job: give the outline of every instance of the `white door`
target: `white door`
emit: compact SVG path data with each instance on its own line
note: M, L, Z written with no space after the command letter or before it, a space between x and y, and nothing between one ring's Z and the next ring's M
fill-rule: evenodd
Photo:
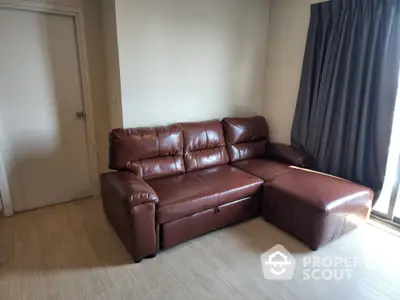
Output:
M89 167L86 127L84 116L78 117L76 113L84 110L78 47L74 17L29 11L6 9L0 8L0 105L1 153L7 174L14 211L21 211L91 196L92 192Z

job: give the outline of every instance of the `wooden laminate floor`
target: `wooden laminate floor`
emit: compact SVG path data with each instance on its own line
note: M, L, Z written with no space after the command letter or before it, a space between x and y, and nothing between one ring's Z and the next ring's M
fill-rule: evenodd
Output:
M98 300L159 299L184 300L195 299L252 299L325 299L380 299L400 299L400 237L369 224L312 254L299 242L261 219L257 219L212 233L158 254L155 259L145 260L140 264L132 264L131 259L104 217L100 200L93 198L20 214L8 219L0 219L0 300L38 300L63 299L67 300L92 299ZM305 280L301 260L305 257L347 257L358 257L362 264L352 270L350 278L343 280ZM281 244L294 254L297 262L294 280L281 282L264 280L261 269L260 254L276 244Z

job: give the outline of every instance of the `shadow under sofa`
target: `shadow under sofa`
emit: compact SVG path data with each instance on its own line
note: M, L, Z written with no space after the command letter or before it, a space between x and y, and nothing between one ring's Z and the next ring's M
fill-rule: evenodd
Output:
M117 171L101 175L101 185L104 210L109 221L136 262L140 262L144 257L154 257L158 251L174 246L185 241L223 227L262 215L269 221L277 220L276 225L308 244L313 250L355 228L347 216L357 215L363 221L369 216L373 194L369 189L331 176L305 170L313 168L313 162L308 155L290 146L270 142L268 124L262 116L247 118L226 118L221 121L215 120L202 122L173 124L165 127L116 129L110 133L110 168ZM291 181L287 187L284 182L294 177L288 174L318 182L330 187L328 196L323 189L316 194L312 189L302 189ZM294 217L290 207L281 207L292 202L299 206L306 220L303 231L297 232L299 216ZM345 191L336 197L336 186L346 187ZM337 206L344 209L331 212L329 206ZM270 214L275 210L277 218ZM267 191L274 196L270 198ZM282 213L284 221L280 222ZM328 199L326 203L320 199Z

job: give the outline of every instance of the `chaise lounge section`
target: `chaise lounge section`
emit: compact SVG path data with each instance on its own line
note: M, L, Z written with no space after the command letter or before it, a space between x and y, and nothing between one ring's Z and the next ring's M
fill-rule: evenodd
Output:
M351 225L355 215L359 220L365 220L369 216L373 193L367 188L320 173L313 173L308 177L298 172L311 172L305 168L313 168L313 162L308 155L290 146L270 143L268 124L262 116L249 118L228 118L203 122L174 124L166 127L115 129L110 134L110 168L117 171L101 175L103 205L107 218L136 262L140 262L143 258L155 256L157 252L217 229L262 215L268 221L287 231L315 249L356 227ZM296 176L307 186L324 186L323 189L304 188L296 183Z

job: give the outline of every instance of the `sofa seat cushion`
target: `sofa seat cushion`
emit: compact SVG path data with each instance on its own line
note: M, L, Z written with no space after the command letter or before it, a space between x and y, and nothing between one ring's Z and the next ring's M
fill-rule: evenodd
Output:
M371 206L371 202L373 198L373 193L371 189L354 183L344 179L319 172L293 167L292 171L281 175L274 180L266 185L270 189L278 190L289 197L295 198L310 208L325 214L330 213L342 213L345 211L350 211L356 206ZM265 190L265 195L269 194Z
M159 202L157 206L156 217L157 223L161 224L172 221L213 208L256 194L260 189L263 182L262 180L237 168L226 165L201 170L185 173L185 174L151 180L146 182L154 189L159 198Z
M286 164L266 159L250 159L248 160L244 160L231 163L231 165L251 174L261 178L266 182L273 180L277 176L292 170L290 166Z
M369 188L361 186L343 179L317 172L293 167L293 171L284 173L273 180L264 184L264 192L263 215L266 220L271 223L296 237L314 250L356 228L369 217L374 193Z

